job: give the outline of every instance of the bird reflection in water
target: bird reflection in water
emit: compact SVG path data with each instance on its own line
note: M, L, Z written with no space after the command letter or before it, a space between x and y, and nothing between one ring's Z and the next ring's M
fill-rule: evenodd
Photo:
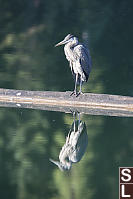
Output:
M85 122L81 121L80 118L80 113L77 113L78 119L79 120L75 120L76 113L74 112L73 114L74 120L70 130L67 137L66 136L66 141L60 152L59 157L59 161L55 161L51 159L49 160L53 163L58 166L61 171L70 170L72 166L73 163L75 163L79 162L82 158L86 150L88 143L88 138L87 131L86 127Z

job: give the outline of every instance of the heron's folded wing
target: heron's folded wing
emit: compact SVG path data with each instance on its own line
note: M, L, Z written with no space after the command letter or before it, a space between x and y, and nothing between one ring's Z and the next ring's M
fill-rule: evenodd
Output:
M84 45L80 44L81 45L77 45L74 49L75 59L79 60L79 61L84 72L86 76L86 79L88 79L90 71L91 71L92 64L91 57L89 51Z

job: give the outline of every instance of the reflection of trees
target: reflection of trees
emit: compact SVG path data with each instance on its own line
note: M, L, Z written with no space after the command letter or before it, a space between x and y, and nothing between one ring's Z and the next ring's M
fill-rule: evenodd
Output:
M2 112L5 117L1 118L0 122L5 125L1 131L1 159L0 157L1 165L1 174L0 190L3 186L2 194L3 198L7 195L13 195L17 194L17 198L37 197L41 197L45 195L47 197L51 195L54 190L48 189L50 181L52 177L52 173L48 172L48 166L49 162L48 159L50 154L50 150L49 143L52 142L51 139L52 138L51 129L46 118L44 118L42 113L38 112L25 110L21 111L17 110L11 111L13 110L5 111ZM5 192L7 186L10 188ZM16 115L16 117L12 117L12 115ZM49 117L47 113L47 118Z
M56 42L65 36L69 32L81 37L83 31L88 33L89 42L93 63L93 69L90 77L90 81L85 86L86 91L93 92L98 92L124 94L132 95L132 57L131 53L132 37L132 2L123 0L119 1L90 1L86 0L82 1L44 1L40 0L24 1L18 1L0 0L0 11L1 15L0 20L1 27L0 36L0 87L6 88L40 90L60 90L60 91L73 89L72 79L68 65L64 57L63 52L55 51L53 47ZM129 119L94 117L90 119L86 118L89 140L88 152L80 165L72 170L69 176L51 169L48 159L54 153L56 158L57 151L52 146L56 145L61 147L64 141L64 135L62 135L64 119L70 126L71 122L69 117L58 113L44 113L40 111L23 110L21 116L21 110L11 109L1 109L0 116L0 188L0 192L3 198L14 198L17 192L16 198L51 198L80 198L84 195L87 198L99 198L100 193L103 193L103 198L116 198L117 176L117 170L118 166L130 165L132 160L131 155L132 143L129 138L132 125ZM52 121L51 117L56 118L56 124ZM111 130L113 125L115 131ZM100 166L101 172L98 171ZM104 176L101 175L103 170ZM128 132L124 132L126 128Z

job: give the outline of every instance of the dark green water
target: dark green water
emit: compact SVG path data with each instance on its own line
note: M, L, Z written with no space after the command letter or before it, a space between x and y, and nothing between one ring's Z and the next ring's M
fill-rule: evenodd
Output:
M64 55L63 48L54 48L54 45L61 40L69 33L76 35L80 41L88 42L92 58L93 66L89 81L83 87L85 92L115 94L122 95L133 96L133 60L132 56L133 28L132 24L133 14L133 4L131 0L113 0L109 1L87 0L66 0L49 1L39 0L23 1L13 0L0 0L0 88L32 90L46 90L61 91L72 90L74 85L70 70ZM69 114L43 111L9 108L0 108L0 198L5 199L63 199L79 199L83 197L86 199L97 199L101 198L106 199L118 199L118 166L133 166L133 137L132 133L133 125L133 118L128 118L82 115L82 120L86 123L88 136L88 145L87 150L82 159L79 163L73 165L70 172L62 172L48 160L51 158L57 159L61 148L65 142L65 138L68 133L73 121L73 117Z

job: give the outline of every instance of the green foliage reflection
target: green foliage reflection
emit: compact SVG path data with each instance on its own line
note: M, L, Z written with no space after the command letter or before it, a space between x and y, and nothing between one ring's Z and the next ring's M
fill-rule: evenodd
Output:
M87 39L90 50L92 56L93 66L88 84L84 85L84 92L90 92L129 95L133 95L132 86L132 76L133 72L132 63L132 34L133 30L132 25L132 1L118 0L119 1L77 0L66 0L49 1L39 0L23 1L0 0L0 11L1 15L0 20L1 27L0 36L0 87L5 88L37 90L51 90L60 91L73 90L74 85L68 64L61 49L54 49L54 44L63 39L66 34L71 33L79 37L80 40L85 40L84 35L87 35ZM118 180L117 172L118 166L132 166L132 151L133 147L131 130L133 128L131 119L121 118L113 118L93 116L90 117L84 116L87 126L89 141L88 150L85 156L78 166L75 165L70 173L62 173L53 167L49 162L49 157L56 157L63 143L71 125L71 116L63 114L29 110L9 109L1 108L0 115L0 194L2 199L13 198L24 199L31 198L36 199L49 198L53 199L60 198L85 198L96 199L102 196L102 198L118 198Z

